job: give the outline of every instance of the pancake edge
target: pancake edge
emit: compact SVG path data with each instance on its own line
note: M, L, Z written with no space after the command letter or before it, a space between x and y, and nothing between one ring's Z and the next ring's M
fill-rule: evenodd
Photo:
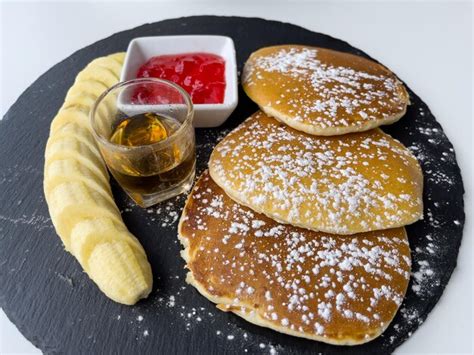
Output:
M352 133L364 132L384 125L389 125L398 121L406 114L407 108L407 103L402 111L396 115L395 115L384 118L366 122L366 123L360 125L342 126L331 127L323 128L317 125L299 122L291 117L280 112L271 106L259 106L262 111L269 116L274 118L278 121L283 123L296 130L315 136L334 136Z

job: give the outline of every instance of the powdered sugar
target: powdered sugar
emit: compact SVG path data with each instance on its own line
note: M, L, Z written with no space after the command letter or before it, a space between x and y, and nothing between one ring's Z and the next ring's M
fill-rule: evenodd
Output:
M334 233L348 234L363 231L381 229L411 223L420 217L421 195L420 176L412 173L417 163L409 152L386 135L375 131L348 136L344 139L329 137L314 137L295 131L258 112L235 130L217 146L211 157L210 169L217 182L231 195L251 206L254 210L265 212L276 220ZM372 169L363 167L365 161ZM222 152L231 152L223 156Z
M241 314L253 314L258 311L261 317L282 327L297 331L327 335L333 331L334 321L341 318L370 325L380 324L387 315L377 310L389 308L395 311L403 299L404 286L410 277L409 270L410 261L407 242L404 236L394 231L384 231L367 234L362 237L350 236L346 237L321 234L279 224L232 201L205 174L193 191L192 212L187 212L193 216L193 229L188 231L186 222L183 226L183 235L188 237L192 249L195 242L200 246L190 267L195 263L200 264L199 271L193 275L210 293L225 292L234 300L228 307L237 307ZM209 201L211 196L218 196L221 202L218 214L233 216L231 220L214 219L203 201ZM230 227L234 229L224 245L221 238L208 238L204 235L219 235ZM245 307L239 308L244 302L259 302L258 310L251 310ZM207 229L199 238L196 232L201 224L206 224ZM257 231L263 235L255 238ZM219 249L218 253L211 252L215 248ZM199 277L206 274L205 280ZM201 260L207 260L204 265Z
M260 106L270 106L287 115L293 120L311 124L322 128L354 125L359 126L369 121L377 121L403 112L407 102L407 98L402 85L395 76L380 68L376 63L368 62L361 58L353 59L344 58L345 54L307 47L292 46L294 47L276 49L265 55L258 53L254 54L245 65L243 77L243 84L254 87L256 91L268 85L278 87L280 94L273 101L261 102L252 95L252 88L249 95L258 101ZM278 74L282 77L270 77L268 73ZM332 62L345 63L333 66Z
M214 307L206 307L191 305L188 303L189 295L184 294L190 290L185 286L181 286L178 291L167 296L158 297L155 302L155 311L160 310L166 310L171 312L177 316L178 323L188 332L193 332L198 327L202 327L206 328L214 324L216 315ZM244 352L253 351L257 349L266 350L262 353L276 354L283 351L283 347L273 343L258 343L255 335L248 333L233 322L227 322L225 329L227 330L216 329L214 333L216 337L229 342L236 342L241 346L243 346ZM145 338L150 334L149 330L146 330L141 333ZM260 344L264 345L263 349ZM145 320L143 316L141 320Z

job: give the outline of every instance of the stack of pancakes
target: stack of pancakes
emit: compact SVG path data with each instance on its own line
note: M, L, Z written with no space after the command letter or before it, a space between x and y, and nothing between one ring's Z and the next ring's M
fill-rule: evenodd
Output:
M409 280L411 263L408 241L404 226L422 218L422 174L418 162L404 146L377 127L398 120L404 115L409 99L405 88L390 71L376 63L357 56L325 49L291 45L262 48L251 55L244 67L243 86L248 95L261 108L215 146L209 162L209 170L202 174L189 197L180 220L179 237L185 248L182 253L189 269L187 281L224 311L231 311L253 323L288 334L340 345L361 344L377 337L387 328L403 300Z

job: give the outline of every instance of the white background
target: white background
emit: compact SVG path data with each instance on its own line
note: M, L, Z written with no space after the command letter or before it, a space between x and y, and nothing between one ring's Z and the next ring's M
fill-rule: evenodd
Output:
M149 22L188 15L209 14L260 17L294 23L315 31L322 32L345 40L376 58L394 71L427 103L453 143L463 175L466 191L465 199L467 220L457 267L444 295L427 320L411 338L398 349L398 353L472 353L473 320L472 265L473 251L472 196L473 124L472 105L473 61L472 25L473 11L471 2L445 1L441 2L411 1L388 2L384 1L286 1L226 1L222 0L192 1L117 2L33 2L1 0L0 118L21 93L40 75L56 63L82 47L117 32ZM0 353L33 353L40 352L27 341L0 311Z

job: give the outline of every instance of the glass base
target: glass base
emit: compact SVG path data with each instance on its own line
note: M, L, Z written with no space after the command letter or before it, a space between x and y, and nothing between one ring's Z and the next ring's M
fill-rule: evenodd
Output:
M150 194L143 194L125 191L129 196L137 205L141 207L146 208L150 207L160 202L164 201L181 194L189 191L192 187L195 175L195 169L193 168L188 176L178 185L172 187L168 189Z

